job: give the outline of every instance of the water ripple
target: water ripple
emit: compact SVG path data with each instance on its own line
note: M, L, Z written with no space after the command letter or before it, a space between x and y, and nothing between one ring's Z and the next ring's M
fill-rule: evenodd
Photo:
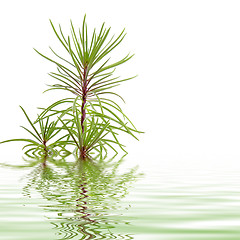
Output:
M240 239L240 176L237 170L230 171L208 170L201 170L193 169L186 172L164 167L160 170L150 168L145 170L146 174L143 178L138 174L136 168L119 170L121 166L121 161L108 166L85 163L80 164L50 163L43 167L40 163L28 169L20 184L17 179L16 182L11 184L1 183L0 192L0 227L1 239L74 239L110 239L162 240L186 240L225 239L229 240ZM17 174L17 170L11 169L11 175Z

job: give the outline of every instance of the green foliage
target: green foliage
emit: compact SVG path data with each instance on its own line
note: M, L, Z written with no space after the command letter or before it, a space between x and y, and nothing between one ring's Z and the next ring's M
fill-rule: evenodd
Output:
M56 36L67 52L69 59L66 59L60 56L50 47L51 50L57 59L55 60L44 55L35 49L36 52L46 59L57 65L57 72L51 72L50 75L61 83L51 85L49 90L53 90L57 89L66 90L79 96L84 95L85 86L87 89L87 98L96 97L96 95L108 93L117 94L108 90L118 85L122 82L133 78L121 79L119 81L119 77L113 77L115 68L129 60L134 55L128 55L116 62L109 64L108 63L110 59L105 60L109 53L117 47L125 37L124 29L117 38L113 36L108 40L110 29L105 28L104 22L98 34L96 33L96 29L94 29L91 39L89 41L87 27L84 16L82 29L77 32L71 21L71 36L65 37L60 26L59 27L59 34L57 31L52 22L50 22ZM62 64L66 63L66 65Z
M15 141L20 141L27 142L27 144L22 149L26 149L25 154L26 154L31 151L39 151L44 153L48 153L51 149L59 145L61 145L61 139L65 138L65 136L61 137L49 144L47 143L51 140L61 131L61 128L57 127L58 120L51 122L49 122L49 116L45 119L38 119L38 123L39 129L38 131L35 125L30 119L27 114L25 110L20 106L30 125L32 129L31 131L27 128L23 126L20 126L24 129L33 137L33 139L29 139L23 138L6 140L1 142L0 143L3 143Z
M71 21L71 36L64 35L61 26L58 31L50 20L54 32L58 40L66 51L66 57L62 57L51 48L54 58L48 57L35 49L36 52L49 61L56 65L58 71L48 74L58 82L48 86L50 87L45 91L54 90L65 90L76 96L72 98L65 98L57 101L45 108L40 108L42 111L35 122L31 122L26 112L22 109L33 130L31 131L24 127L32 136L34 140L28 139L14 139L1 142L20 141L24 141L28 143L24 148L28 148L27 152L34 151L34 148L42 148L45 152L54 147L66 148L70 146L75 146L77 155L81 159L90 159L93 152L99 156L107 155L108 149L112 149L116 153L118 153L118 148L126 152L125 147L119 140L118 134L123 132L128 134L137 139L136 133L140 133L135 127L127 116L123 112L120 106L114 100L109 97L116 96L123 100L121 96L112 90L116 86L135 77L123 78L115 75L115 68L131 59L133 55L129 54L117 61L111 63L109 55L123 40L126 34L124 29L117 37L110 35L110 28L106 28L104 22L98 32L95 28L91 34L89 34L86 22L86 17L84 17L81 29L76 30ZM62 135L58 139L47 145L48 141L57 135ZM39 124L40 132L36 128L36 124ZM109 98L104 97L107 93ZM54 119L50 124L50 119Z

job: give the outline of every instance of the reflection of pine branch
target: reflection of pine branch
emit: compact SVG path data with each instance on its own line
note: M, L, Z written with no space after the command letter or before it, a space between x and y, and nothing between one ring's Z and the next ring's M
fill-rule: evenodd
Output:
M86 236L84 239L92 239L102 235L102 238L111 237L108 239L114 239L118 235L110 233L108 228L114 228L114 225L119 223L119 219L114 221L113 212L114 209L119 209L118 203L128 192L128 188L139 175L136 168L133 168L120 174L119 172L123 159L113 162L107 165L106 163L97 164L91 161L78 161L72 163L50 159L45 167L40 160L26 177L28 181L23 190L24 195L30 197L32 191L36 191L40 193L43 198L52 202L57 202L53 204L43 207L46 212L56 213L56 217L48 217L56 230L61 234L61 239L70 239L80 235Z
M77 208L76 213L80 213L82 215L81 219L82 217L86 222L90 222L92 223L97 221L93 220L92 221L89 217L92 215L89 213L87 213L88 208L87 203L87 198L89 198L89 196L87 194L88 190L87 189L87 184L85 176L84 178L84 173L82 174L81 185L80 183L79 187L81 191L81 197L75 200L77 201L76 207L80 209L78 209ZM81 226L80 224L79 226Z
M30 190L33 184L35 184L37 177L40 173L42 169L42 167L43 166L39 165L37 166L28 174L27 174L26 178L30 178L31 180L31 182L28 182L26 186L22 188L24 189L22 191L23 196L26 196L30 198L31 196L31 190Z
M80 234L78 232L75 227L74 229L72 222L71 224L71 222L67 223L59 223L51 222L52 226L53 224L54 226L53 230L54 228L58 233L60 238L57 239L72 239Z

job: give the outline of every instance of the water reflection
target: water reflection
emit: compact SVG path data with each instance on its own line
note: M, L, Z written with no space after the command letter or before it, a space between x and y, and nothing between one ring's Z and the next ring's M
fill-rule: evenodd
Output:
M53 158L46 159L46 156L38 159L28 161L28 165L32 168L30 172L26 177L27 182L23 190L24 196L29 197L33 195L40 194L42 198L48 200L48 204L41 206L46 212L46 218L50 221L57 233L57 239L134 239L130 235L113 232L116 225L123 224L128 224L121 217L123 209L130 206L119 205L119 201L127 195L129 188L134 181L140 176L137 172L137 168L133 168L123 172L121 168L123 162L123 158L117 161L95 163L94 161L78 161L68 162L64 159L60 159L56 160Z
M0 239L42 240L65 239L132 239L157 240L161 239L184 240L226 239L227 240L240 239L240 171L237 167L237 162L229 166L229 170L204 167L200 169L192 166L186 171L184 164L180 166L167 165L158 170L154 164L144 168L145 177L135 183L133 188L129 188L139 176L136 169L123 170L123 159L118 161L114 160L107 163L103 161L97 164L93 162L81 162L71 161L65 158L43 158L35 159L25 159L30 167L24 181L18 182L19 177L17 173L25 171L10 170L0 185ZM8 183L13 177L16 181L13 185ZM21 196L22 185L25 198ZM130 208L127 204L133 204Z

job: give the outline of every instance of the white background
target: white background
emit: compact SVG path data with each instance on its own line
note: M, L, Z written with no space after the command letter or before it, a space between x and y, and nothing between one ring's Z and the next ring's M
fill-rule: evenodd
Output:
M49 19L53 21L56 25L60 23L66 33L70 28L70 18L76 26L81 26L84 14L87 14L88 28L99 27L104 20L107 26L111 26L113 34L118 34L125 26L127 35L114 57L122 57L129 52L136 54L133 59L119 69L124 77L138 74L137 78L124 84L119 88L119 92L126 101L125 110L138 128L146 133L140 136L140 142L130 140L126 141L131 158L151 160L160 167L164 159L172 159L176 161L183 159L201 162L217 161L228 164L230 160L240 160L240 39L240 2L228 0L224 1L202 0L130 1L97 0L91 1L70 0L16 1L9 0L0 2L0 27L1 31L0 46L1 71L0 100L1 111L0 130L0 140L19 137L28 137L18 125L28 125L18 105L22 105L33 119L36 115L36 107L45 106L52 101L66 96L64 92L59 93L54 91L42 94L46 88L45 84L54 82L46 73L55 70L55 66L39 56L32 48L36 48L43 53L50 55L49 45L57 50L60 46L50 26ZM5 155L15 152L13 145L0 145L0 151ZM14 145L17 151L19 145Z

